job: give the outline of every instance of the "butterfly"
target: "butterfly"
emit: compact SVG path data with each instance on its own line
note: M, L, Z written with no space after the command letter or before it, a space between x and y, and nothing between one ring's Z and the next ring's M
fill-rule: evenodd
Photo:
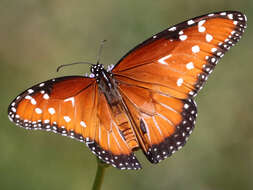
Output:
M197 108L194 98L203 86L219 60L227 51L239 41L246 27L246 15L236 11L227 11L208 14L190 19L167 29L151 37L137 46L120 59L116 65L106 70L103 65L99 63L91 65L90 70L92 74L88 76L66 76L45 81L26 90L14 99L8 109L8 118L17 125L27 129L51 131L84 142L95 155L104 162L120 169L142 169L140 164L133 152L141 149L149 161L155 164L165 159L184 146L193 130L197 115Z

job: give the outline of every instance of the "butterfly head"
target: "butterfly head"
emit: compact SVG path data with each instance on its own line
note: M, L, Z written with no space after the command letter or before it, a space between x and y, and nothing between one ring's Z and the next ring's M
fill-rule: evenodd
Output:
M94 74L96 78L104 71L105 71L104 66L105 65L99 64L95 64L90 67L90 72Z

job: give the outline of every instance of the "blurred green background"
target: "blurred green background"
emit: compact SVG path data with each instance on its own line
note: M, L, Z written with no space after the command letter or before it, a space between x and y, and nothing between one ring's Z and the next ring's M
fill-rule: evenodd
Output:
M58 76L82 74L88 71L88 65L69 67L56 74L57 65L81 61L95 62L101 40L107 39L100 62L106 65L116 63L125 53L136 45L152 35L172 25L193 17L211 12L225 10L236 10L244 12L248 17L248 27L241 41L225 55L217 67L206 85L197 98L199 112L195 130L186 146L171 157L156 165L150 164L139 150L137 155L143 166L143 171L122 171L112 168L107 169L103 189L137 189L182 190L186 189L203 190L224 190L253 189L253 86L252 40L253 0L247 0L174 0L140 1L130 0L126 1L108 0L75 0L71 1L65 0L60 1L54 0L0 0L0 84L1 88L0 113L0 189L7 190L22 189L31 190L50 189L73 190L91 189L96 169L96 159L84 144L56 134L37 131L28 131L17 127L7 119L7 108L12 99L24 90L35 84Z

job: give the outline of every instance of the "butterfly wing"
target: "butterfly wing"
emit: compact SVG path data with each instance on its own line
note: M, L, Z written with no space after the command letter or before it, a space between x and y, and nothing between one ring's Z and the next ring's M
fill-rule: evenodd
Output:
M107 125L109 122L105 123L103 118L110 119L110 123L113 123L112 119L108 110L108 106L102 94L99 93L97 84L94 78L90 78L78 76L69 76L46 81L34 86L20 94L10 105L8 109L8 115L11 121L26 129L43 130L55 132L78 140L86 143L93 153L98 156L101 160L118 168L123 169L141 169L139 163L117 129L118 127L115 123L111 126ZM100 116L103 110L104 115Z
M143 138L139 140L144 142L143 143L145 147L143 147L144 153L147 157L149 161L153 163L157 163L162 160L166 158L182 147L187 141L189 136L192 132L197 114L196 104L193 99L188 99L182 100L168 95L163 93L125 83L121 83L119 89L128 110L133 118L139 129L138 132L142 135L139 135Z
M216 65L218 61L230 47L236 44L241 37L246 27L246 17L242 13L233 11L227 11L208 14L188 20L165 30L153 36L139 45L122 58L114 68L112 72L119 85L120 90L128 107L129 111L136 122L136 127L141 134L145 147L142 147L147 157L151 162L156 163L168 156L176 150L182 147L194 127L196 114L197 110L193 98L201 88Z
M198 90L202 87L209 74L211 73L218 61L241 37L245 27L246 27L246 18L242 13L229 11L231 12L224 12L214 13L194 18L167 29L153 36L132 50L118 62L112 71L116 76L126 77L133 80L137 83L140 81L146 86L152 86L153 89L159 88L163 88L163 91L175 97L181 98L183 99L195 95Z

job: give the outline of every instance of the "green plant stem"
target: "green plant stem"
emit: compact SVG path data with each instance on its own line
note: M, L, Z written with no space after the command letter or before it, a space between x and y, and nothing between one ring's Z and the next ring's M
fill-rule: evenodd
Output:
M93 185L92 190L101 190L101 187L103 182L105 170L109 165L106 164L101 162L97 157L97 169L95 179Z

